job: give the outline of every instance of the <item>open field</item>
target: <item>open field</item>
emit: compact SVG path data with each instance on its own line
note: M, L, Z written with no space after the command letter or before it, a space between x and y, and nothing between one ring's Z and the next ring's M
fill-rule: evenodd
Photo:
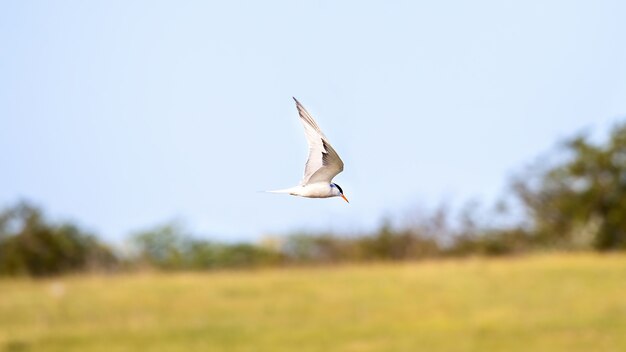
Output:
M36 281L24 279L0 279L0 351L384 351L626 351L626 255L588 255L547 255L508 259L472 259L399 264L380 264L318 268L303 268L175 274L133 274L113 276L80 276Z

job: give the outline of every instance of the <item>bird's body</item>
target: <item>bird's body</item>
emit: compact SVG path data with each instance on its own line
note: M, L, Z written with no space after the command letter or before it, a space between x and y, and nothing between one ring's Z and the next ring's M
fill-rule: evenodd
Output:
M305 166L304 176L299 186L269 192L276 193L284 193L296 196L311 198L326 198L339 196L348 202L347 198L343 195L343 191L339 185L332 183L332 179L343 170L344 163L332 147L323 133L315 121L298 100L294 98L299 115L304 127L305 133L309 147L309 156Z
M272 193L284 193L296 196L311 198L326 198L338 196L341 196L341 193L335 184L324 182L319 182L310 184L297 186L282 190L270 191Z

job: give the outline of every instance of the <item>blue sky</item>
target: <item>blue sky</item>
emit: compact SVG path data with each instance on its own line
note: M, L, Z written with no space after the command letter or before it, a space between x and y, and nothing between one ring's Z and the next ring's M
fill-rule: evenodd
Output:
M507 177L563 139L582 130L603 131L626 116L626 3L621 1L440 1L207 2L203 1L16 1L0 3L0 205L9 205L19 199L29 199L43 206L53 218L74 220L110 240L122 240L130 232L174 219L184 222L192 232L225 240L253 239L294 230L368 230L385 215L409 214L417 206L431 206L443 199L457 203L473 197L489 201L505 191ZM339 198L319 200L267 194L256 191L297 185L301 177L308 150L291 96L297 97L312 113L347 165L336 179L352 203L348 205Z

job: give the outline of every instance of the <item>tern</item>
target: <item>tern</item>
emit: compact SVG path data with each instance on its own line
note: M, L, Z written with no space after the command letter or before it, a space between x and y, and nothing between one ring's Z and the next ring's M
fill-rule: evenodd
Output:
M332 182L333 178L342 171L344 166L343 162L313 118L297 99L294 98L299 115L304 128L309 148L309 155L305 167L304 176L299 186L268 192L275 193L284 193L296 196L312 198L319 198L342 197L345 201L350 203L343 193L342 188L337 184Z

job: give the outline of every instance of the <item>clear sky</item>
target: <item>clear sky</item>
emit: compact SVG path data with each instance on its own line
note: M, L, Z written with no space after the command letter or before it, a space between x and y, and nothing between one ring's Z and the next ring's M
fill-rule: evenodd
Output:
M2 1L0 7L0 206L27 198L41 205L54 218L74 220L110 240L119 241L132 232L177 218L202 236L228 240L251 239L303 229L359 230L373 228L384 215L408 212L416 205L433 205L443 199L459 201L475 197L489 201L504 191L507 177L563 139L582 130L603 131L626 115L626 2L620 1L187 1ZM307 199L257 192L296 185L301 178L308 149L292 98L297 97L311 112L345 162L345 171L335 179L352 203L348 205L342 199Z

